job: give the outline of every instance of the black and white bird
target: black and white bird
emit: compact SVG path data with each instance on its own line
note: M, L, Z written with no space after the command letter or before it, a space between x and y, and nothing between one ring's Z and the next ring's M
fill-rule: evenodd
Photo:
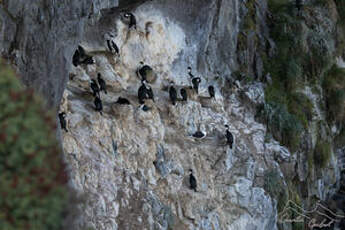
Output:
M144 83L144 81L142 81L142 85L139 87L138 92L138 99L140 104L144 104L144 100L147 99L146 87Z
M92 79L90 83L90 86L93 92L93 96L100 96L100 89L96 81L97 80Z
M72 58L72 62L75 67L77 67L80 63L80 53L78 49L77 49L74 54Z
M102 114L103 107L102 102L100 98L101 97L96 96L94 100L95 110L100 112L101 116Z
M213 86L211 84L208 88L208 93L209 91L210 98L214 98L215 96L215 91Z
M115 42L113 40L109 39L107 39L107 42L106 40L108 48L111 53L114 53L118 55L119 53L119 49Z
M187 101L187 93L186 89L182 88L181 90L180 88L180 92L182 99L182 101Z
M198 95L198 91L199 85L201 81L202 80L198 77L194 77L192 80L193 89L195 90Z
M130 104L129 100L125 98L119 97L117 101L116 102L116 103L121 104L122 104L125 105L123 104L129 105Z
M152 89L146 82L147 81L143 80L141 85L138 90L138 99L140 104L144 104L144 100L148 99L152 99L154 102L154 97Z
M62 129L66 131L67 133L68 131L66 127L67 125L66 126L66 122L65 118L66 116L65 112L62 112L58 114L60 122L61 128Z
M226 129L226 134L225 134L227 141L228 146L229 144L230 149L232 149L233 145L233 143L234 139L232 134L229 130L229 126L227 125L225 125Z
M98 73L97 77L98 83L100 87L100 91L104 91L105 94L107 94L106 85L106 83L104 79L102 78L100 73Z
M188 67L188 73L189 75L192 80L192 87L196 92L198 95L198 90L200 82L201 82L201 78L197 77L194 76L191 72L191 67Z
M83 47L79 45L77 50L75 52L72 58L72 61L73 65L77 67L78 65L82 64L86 64L86 65L90 64L94 64L95 62L93 58L91 56L87 55Z
M173 84L173 82L171 82L170 85L169 92L169 96L171 101L173 105L176 105L177 96L177 92Z
M140 62L140 66L141 65L137 71L137 74L141 80L143 80L147 81L147 75L151 74L153 70L149 65L145 65L144 62Z
M125 13L124 16L129 22L129 29L134 28L136 31L136 20L135 16L131 13Z
M193 174L193 170L192 169L188 170L190 171L189 180L190 185L190 189L195 190L193 191L197 192L197 183L196 179Z
M199 139L204 139L202 138L206 137L206 132L198 131L196 131L192 136Z

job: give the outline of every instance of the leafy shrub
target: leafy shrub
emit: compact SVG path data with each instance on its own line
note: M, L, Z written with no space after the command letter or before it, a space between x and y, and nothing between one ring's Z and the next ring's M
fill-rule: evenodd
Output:
M322 168L324 168L328 163L330 159L331 155L331 147L330 143L323 141L319 139L317 142L317 143L314 150L314 163L318 166Z
M11 230L30 229L61 229L61 225L65 203L66 196L66 192L65 188L67 180L60 154L60 150L56 142L55 135L55 128L56 124L53 113L45 111L42 107L42 103L34 95L32 91L22 88L11 69L1 62L0 67L0 123L0 219L1 229Z
M299 146L300 140L300 135L302 130L302 126L299 120L293 115L288 112L286 106L272 102L273 103L268 103L258 108L258 112L257 115L259 119L267 124L269 130L272 134L275 139L279 140L282 144L287 146L293 151L297 150Z
M288 111L292 114L294 114L297 118L303 125L306 129L308 126L308 122L311 121L313 114L313 110L314 106L310 100L305 94L301 93L294 93L289 96L288 101Z

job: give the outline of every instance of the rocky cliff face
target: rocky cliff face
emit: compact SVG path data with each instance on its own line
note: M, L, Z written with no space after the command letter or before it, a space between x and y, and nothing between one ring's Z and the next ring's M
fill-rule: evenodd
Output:
M37 87L53 106L61 104L59 110L67 113L68 132L63 132L62 143L71 174L71 186L88 200L80 206L81 216L74 221L72 229L231 229L303 229L303 225L280 222L278 216L289 199L306 209L311 209L318 200L330 202L341 186L341 166L339 159L343 156L344 142L335 140L341 132L342 122L327 122L327 110L321 77L312 82L310 75L325 76L337 58L341 66L341 28L337 26L337 1L322 6L311 0L299 14L290 1L240 1L174 0L169 1L126 2L98 1L91 4L78 0L70 3L52 1L32 4L4 2L1 9L2 28L12 32L1 36L2 52L13 60L28 85ZM287 81L288 89L306 97L311 109L302 113L308 115L305 120L298 109L288 104L287 115L282 114L276 105L285 103L273 93L285 94L277 82L285 82L285 73L295 68L288 60L298 60L302 57L292 52L294 56L279 63L280 57L285 56L281 31L292 36L288 41L299 41L288 46L300 45L306 54L318 52L330 59L330 63L316 62L314 56L305 55L308 63L297 63L302 73L295 71L291 76L302 76L304 83L292 89ZM151 66L155 74L150 81L156 100L145 103L151 110L143 111L138 102L137 91L141 83L136 73L141 61ZM108 94L101 93L103 104L103 115L95 111L89 80L96 79L99 72L105 80L108 88ZM94 60L96 64L72 66L72 56L79 43ZM176 107L169 102L168 87L171 80L178 90L185 87L189 97L187 102L178 101ZM201 78L199 94L190 89L191 84L187 71L188 66L192 66L192 73ZM128 10L136 16L137 30L130 30L123 15ZM233 149L226 144L224 124L228 124L235 138ZM291 123L302 124L301 129L292 136L286 130L291 130L296 126L286 127L286 117L297 117ZM194 172L198 184L197 193L189 188L189 169ZM106 41L111 36L119 49L119 56L109 52ZM325 149L320 140L328 142L327 158L314 149ZM191 136L198 130L206 132L206 138L199 140ZM125 105L115 103L119 97L127 98L131 104ZM212 84L215 89L215 98L209 98L208 88ZM298 25L298 34L289 23ZM258 113L258 108L264 107L266 113ZM285 98L295 98L295 94L289 95ZM306 67L312 66L309 74Z

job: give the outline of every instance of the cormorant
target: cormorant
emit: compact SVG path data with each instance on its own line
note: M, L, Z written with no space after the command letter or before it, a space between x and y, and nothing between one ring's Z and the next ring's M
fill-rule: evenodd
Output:
M73 65L77 67L80 64L93 64L95 63L92 57L87 55L86 54L84 49L79 45L77 50L75 52L73 56L72 61Z
M121 104L130 104L129 100L128 100L125 98L119 97L117 101L116 102L116 103Z
M203 139L206 135L207 134L201 131L196 131L192 136L196 138L202 139L202 137Z
M189 179L190 185L190 189L195 190L193 191L197 192L197 183L196 179L193 174L193 170L192 169L188 170L190 171L190 175Z
M98 83L100 87L100 91L104 91L106 95L107 93L106 88L106 84L103 78L102 78L100 73L99 72L97 77Z
M143 104L145 99L152 99L154 102L154 97L152 89L149 85L148 86L145 80L143 80L141 85L138 90L138 95L139 103L142 104Z
M231 147L229 148L232 149L233 141L233 136L231 132L229 130L229 126L227 125L225 125L226 129L226 135L225 135L227 140L227 144Z
M198 90L199 84L201 81L202 80L198 77L194 77L192 80L193 88L196 92L198 95Z
M97 80L92 79L90 85L93 92L93 96L99 96L100 92L100 89L96 81Z
M124 16L125 18L129 19L129 29L131 29L133 27L136 31L136 20L135 16L131 13L125 13Z
M66 122L65 118L66 116L65 112L60 112L62 113L59 113L58 117L59 115L59 117L61 128L62 129L66 131L67 133L68 131L66 127Z
M169 89L169 93L170 99L173 105L176 105L177 96L177 92L173 85L173 83L172 81Z
M80 53L78 49L77 49L74 54L72 60L73 65L76 67L80 64Z
M107 43L107 45L110 52L112 53L119 54L119 49L118 47L113 40L109 40L108 38Z
M187 92L183 87L181 90L180 88L180 93L182 97L182 101L187 101Z
M142 62L139 63L142 65L138 70L137 73L138 74L140 79L143 80L147 81L147 75L154 70L149 66L148 65L144 65L144 63Z
M95 110L100 112L101 116L102 114L102 112L103 108L101 99L97 96L96 96L94 100L95 108Z
M215 94L215 91L213 86L211 84L208 88L208 91L211 98L214 98Z

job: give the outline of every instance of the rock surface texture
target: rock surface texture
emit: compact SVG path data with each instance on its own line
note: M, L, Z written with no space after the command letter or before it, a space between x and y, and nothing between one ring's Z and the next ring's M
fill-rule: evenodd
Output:
M79 206L82 215L74 221L72 229L123 230L143 229L258 230L295 229L293 225L278 223L279 204L288 197L306 208L312 207L311 197L325 202L339 189L341 173L337 164L337 154L333 154L326 167L310 176L307 153L297 151L293 152L272 138L265 124L260 123L256 118L257 107L265 103L265 87L271 80L269 74L264 72L262 50L270 55L276 50L275 44L270 35L267 19L270 15L266 1L215 0L123 1L108 0L88 1L39 1L35 2L3 0L0 10L2 31L8 31L0 35L0 47L3 55L13 61L26 84L35 88L45 96L49 105L66 113L68 132L63 131L62 140L65 157L70 169L72 187L87 201ZM141 61L153 68L154 76L149 79L156 100L146 100L149 111L144 111L138 102L137 91L142 83L136 73ZM318 102L322 99L307 87L302 92L309 97L315 105L314 122L303 142L306 147L315 146L312 128L325 117ZM108 94L100 93L103 104L103 115L95 111L90 81L97 78L99 72L107 84ZM93 57L96 64L72 66L72 57L78 45L82 45L88 55ZM191 88L191 80L186 70L190 65L193 75L201 78L198 95ZM173 81L179 98L175 107L169 100L168 85ZM128 10L136 16L136 29L128 29L128 23L124 15ZM224 124L228 124L235 141L231 150L227 144ZM112 39L119 49L119 55L109 52L106 39ZM255 18L255 29L249 31L244 29L248 15ZM190 168L197 180L197 191L190 190L189 175ZM180 88L186 88L189 100L181 101ZM299 185L295 195L290 188L292 180L305 185ZM197 131L206 132L206 138L198 139L191 136ZM255 77L249 81L238 76L239 71ZM119 97L127 98L131 104L124 105L116 103ZM327 44L330 53L335 52L333 37ZM211 84L215 89L215 98L209 98L208 89ZM320 26L320 40L329 32ZM325 21L334 26L335 21L327 16ZM244 45L246 49L239 53L239 47ZM339 147L338 156L344 152ZM240 39L245 32L246 39Z

